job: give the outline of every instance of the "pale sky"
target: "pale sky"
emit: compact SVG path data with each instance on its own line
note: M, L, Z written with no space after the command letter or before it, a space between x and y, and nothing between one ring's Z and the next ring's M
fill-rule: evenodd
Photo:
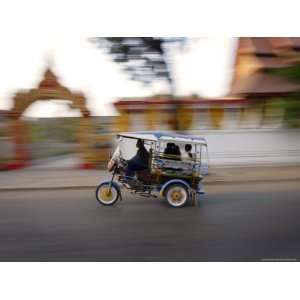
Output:
M6 39L1 41L0 58L0 109L9 109L12 104L12 96L17 90L34 88L42 78L46 65L46 57L51 57L54 71L64 85L75 91L81 91L86 95L88 106L93 115L103 115L115 113L112 103L122 97L138 97L148 96L154 93L169 93L168 86L163 84L158 84L151 87L146 87L139 83L129 80L127 74L121 71L121 66L111 61L107 55L83 38L47 38L42 36L38 38L28 38L22 37ZM232 38L204 38L191 40L184 50L175 50L173 54L174 60L172 64L172 68L175 80L176 95L188 95L196 93L204 97L220 97L225 95L228 91L231 78L236 40ZM67 106L53 102L35 102L26 110L25 115L35 117L72 116L77 112L67 110Z

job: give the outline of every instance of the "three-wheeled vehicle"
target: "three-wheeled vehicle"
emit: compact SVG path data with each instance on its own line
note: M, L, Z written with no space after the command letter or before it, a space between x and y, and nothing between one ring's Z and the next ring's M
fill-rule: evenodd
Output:
M108 164L108 170L113 173L111 179L100 183L96 190L96 197L99 203L103 205L114 205L119 199L122 200L121 190L121 186L138 195L149 197L156 197L160 196L164 198L171 207L183 207L189 202L195 205L197 204L198 196L204 193L202 183L204 176L208 174L208 157L207 144L205 139L197 136L158 132L130 132L117 134L118 142L117 147ZM137 140L142 140L146 149L149 154L149 160L147 168L141 171L137 171L134 177L125 176L128 162L135 154L137 150L135 147ZM169 153L166 149L174 148L177 152Z

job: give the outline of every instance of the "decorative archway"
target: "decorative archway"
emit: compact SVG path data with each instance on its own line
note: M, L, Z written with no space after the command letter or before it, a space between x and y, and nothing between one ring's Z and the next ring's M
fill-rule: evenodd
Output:
M79 124L80 128L78 135L78 139L80 146L80 151L83 157L84 162L82 167L86 168L90 168L94 166L93 161L95 154L88 137L89 135L89 131L92 127L90 113L86 105L86 99L82 93L74 92L60 84L57 77L49 67L45 72L42 80L37 87L28 91L17 92L13 99L13 106L9 113L10 133L13 139L15 147L13 162L9 164L8 169L15 169L27 166L30 162L31 156L27 146L29 139L28 131L24 122L22 122L21 117L24 112L30 105L36 101L59 100L68 100L72 102L72 108L80 110L82 117Z

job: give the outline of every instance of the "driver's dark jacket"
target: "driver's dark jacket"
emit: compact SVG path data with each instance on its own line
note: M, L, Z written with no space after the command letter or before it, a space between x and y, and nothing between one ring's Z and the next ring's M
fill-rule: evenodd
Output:
M138 149L137 153L133 158L133 160L146 167L148 166L149 158L149 154L147 150L146 151L145 147L142 147Z

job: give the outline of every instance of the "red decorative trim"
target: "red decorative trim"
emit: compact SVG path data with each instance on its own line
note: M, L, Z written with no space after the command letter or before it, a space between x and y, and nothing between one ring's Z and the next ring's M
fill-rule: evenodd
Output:
M79 167L79 169L83 170L96 169L96 165L92 163L82 163Z
M126 107L126 108L131 110L136 109L134 110L138 109L133 107L140 106L142 106L140 110L144 109L143 106L155 105L159 106L160 105L215 105L238 104L243 104L247 103L251 101L250 99L241 98L237 99L183 99L185 98L173 100L175 99L157 99L153 98L155 99L134 100L136 99L130 100L118 100L120 101L114 103L115 107L120 108Z
M26 161L23 161L19 162L13 162L5 164L4 165L1 169L6 170L13 170L22 169L27 167L30 166L30 163Z

